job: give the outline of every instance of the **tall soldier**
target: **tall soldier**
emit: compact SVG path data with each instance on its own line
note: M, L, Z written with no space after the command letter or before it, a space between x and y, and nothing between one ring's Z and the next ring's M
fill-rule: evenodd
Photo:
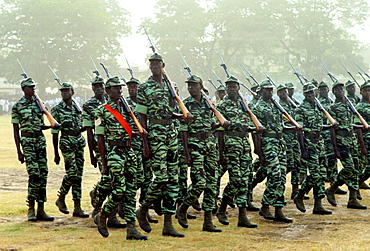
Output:
M203 85L202 79L195 75L193 75L187 79L188 86L188 90L191 96L187 98L183 101L185 105L194 117L194 120L188 123L182 120L179 130L180 131L185 153L185 162L191 167L190 172L192 183L188 192L177 212L178 222L183 228L188 228L187 215L188 208L198 199L203 191L204 195L202 206L204 213L204 218L203 231L214 232L220 232L223 230L215 228L212 222L212 211L215 207L216 186L218 177L218 156L216 139L211 131L219 127L220 124L215 123L213 111L207 107L207 102L202 95Z
M259 156L261 164L266 166L267 170L267 180L266 187L262 199L262 207L260 211L260 215L269 220L280 221L288 223L294 221L290 218L288 218L283 214L282 209L284 205L284 197L286 177L286 171L285 146L282 134L284 127L282 114L272 102L273 90L273 86L268 80L262 82L260 86L261 90L261 97L254 107L253 112L266 129L261 136L261 142L262 154ZM270 204L275 207L275 216L272 215L269 209Z
M248 181L251 172L252 162L251 148L248 137L248 132L251 121L248 113L242 110L241 101L238 94L240 89L239 80L231 75L225 82L227 95L222 102L217 105L217 109L221 112L224 117L231 122L230 127L218 134L220 156L221 164L224 164L229 174L229 181L223 192L221 203L217 215L219 222L225 225L230 224L226 215L227 205L234 200L239 209L238 220L238 227L256 228L257 224L252 223L248 220L246 211L247 205Z
M98 107L107 103L108 99L107 95L104 92L104 82L103 78L97 76L91 80L92 89L95 95L89 99L83 106L82 116L83 124L83 128L86 128L87 134L87 138L89 149L91 163L94 167L98 166L101 173L102 171L102 165L100 155L98 150L97 141L97 136L94 136L94 130L95 122L97 118L96 113ZM94 209L91 216L93 218L98 214L105 199L108 197L112 190L111 178L109 174L101 174L101 178L96 184L93 189L90 193L91 199L91 203ZM113 212L108 218L108 227L115 228L125 228L126 224L121 223L116 216L116 212Z
M51 127L44 124L43 116L43 112L40 108L35 97L35 82L30 78L26 78L21 83L21 87L24 95L20 100L16 102L12 108L12 117L11 122L13 125L14 139L17 150L18 160L22 163L26 162L26 168L29 176L28 185L28 194L27 198L28 206L28 221L35 221L40 220L53 221L55 217L51 217L44 212L44 202L46 202L46 189L48 170L46 152L46 141L42 130L48 129ZM38 202L37 214L35 214L35 201Z
M105 89L110 99L105 105L99 107L96 113L97 118L95 132L98 136L98 147L102 162L102 175L110 174L112 186L112 191L100 212L95 216L94 221L98 226L99 233L104 237L109 237L109 232L107 226L107 219L110 214L115 213L116 209L120 202L124 201L127 206L124 205L125 211L125 219L127 223L127 234L126 239L131 240L147 240L146 236L142 235L136 230L135 223L136 219L135 210L135 202L128 198L132 193L132 187L136 193L136 185L135 174L137 170L137 160L132 148L132 137L135 133L128 123L131 118L126 112L121 101L122 91L122 85L117 77L112 77L107 80Z
M315 202L314 205L313 214L319 214L324 215L333 213L330 211L325 209L322 205L322 200L325 196L325 183L326 171L325 166L321 165L319 159L320 152L323 152L323 145L322 132L324 118L315 101L315 92L316 88L313 84L309 83L303 86L303 91L305 98L300 106L296 108L295 114L295 118L298 123L303 126L304 132L304 137L303 142L300 142L302 151L302 158L306 160L309 174L305 179L297 195L295 196L294 201L298 209L302 212L306 211L303 199L305 194L308 194L311 189L313 188Z
M357 105L360 101L361 100L359 96L356 95L356 86L354 81L352 81L348 80L345 84L345 88L347 92L347 96L349 100L354 104L352 105Z
M328 111L335 120L339 123L339 127L335 130L336 138L335 142L338 148L334 148L337 158L340 158L343 166L339 173L336 181L327 189L325 191L328 200L331 205L335 206L337 205L334 194L338 186L345 184L348 186L350 193L347 208L360 209L366 209L367 207L360 204L357 200L357 191L359 188L359 172L358 167L354 160L357 156L357 141L354 135L353 129L354 117L353 113L350 109L345 98L344 84L337 81L332 85L332 91L336 98L335 102L330 107ZM359 140L361 146L362 134L360 129L357 135L360 135ZM362 149L363 154L367 149Z
M62 213L69 214L65 201L65 197L72 187L72 195L74 203L74 207L73 216L77 217L86 218L90 216L81 209L81 187L84 162L84 148L86 144L85 140L81 133L82 126L81 111L78 105L72 99L74 92L72 85L68 83L63 83L59 89L61 91L62 101L51 109L51 114L62 126L58 129L52 129L54 154L54 162L58 165L60 162L60 157L58 149L58 143L64 159L66 172L59 190L59 196L56 202L56 205ZM61 133L60 143L59 141L59 130Z
M178 162L178 138L173 119L178 119L184 116L173 112L176 105L175 100L170 96L169 88L166 84L163 78L163 73L165 64L161 55L154 53L149 59L149 65L152 75L149 80L139 86L137 100L138 102L135 110L140 114L140 121L148 132L148 137L143 139L144 157L151 157L151 168L154 175L154 179L150 186L146 197L137 212L137 215L140 226L144 231L149 232L152 230L147 218L147 213L150 205L157 199L163 196L163 202L164 224L162 235L167 236L180 237L184 237L184 234L177 232L172 225L172 216L175 212L175 205L179 190L178 183L178 175L179 171Z

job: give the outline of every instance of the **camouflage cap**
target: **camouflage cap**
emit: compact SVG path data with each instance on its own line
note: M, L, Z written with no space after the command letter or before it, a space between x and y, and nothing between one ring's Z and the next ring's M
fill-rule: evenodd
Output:
M344 86L344 83L342 83L338 81L337 81L332 85L332 89L333 91L335 87L340 86Z
M239 81L236 77L232 76L230 76L225 82L226 86L228 83L237 83L239 86Z
M317 88L318 84L317 80L313 79L309 82L312 84L316 86Z
M316 90L317 89L315 85L311 83L306 83L303 87L303 93L305 93Z
M33 78L28 78L21 81L21 88L28 86L34 86L37 84L31 79Z
M360 90L364 89L362 88L370 87L370 80L367 80L365 83L360 86Z
M259 85L256 90L257 93L261 91L261 87Z
M64 83L60 86L59 90L68 89L73 89L72 85L69 83Z
M216 90L217 92L220 91L225 91L226 90L225 86L220 84L219 87L218 86Z
M264 89L270 88L274 88L273 84L268 80L266 80L262 82L259 87L260 87L260 89L266 88Z
M286 88L289 89L295 89L295 85L294 87L293 83L289 82L285 84Z
M255 83L251 85L251 89L258 88L259 86L259 84Z
M141 84L140 80L137 79L133 77L131 78L130 79L130 80L125 83L127 84L134 83L140 85Z
M322 80L318 86L318 88L323 87L328 87L327 83L326 83L323 81Z
M191 82L201 84L199 85L203 85L203 81L202 80L199 76L193 75L192 75L184 82L188 83Z
M92 85L97 84L104 84L104 82L103 78L102 78L98 76L94 77L96 78L91 79L91 81L90 81Z
M149 61L154 60L159 60L163 61L163 57L157 53L152 54L149 58Z
M345 83L345 87L348 87L355 84L355 82L353 81L349 80Z
M120 82L119 78L117 76L115 77L109 78L106 83L105 86L106 88L114 86L122 86L126 84Z
M288 87L287 87L285 83L285 85L281 84L277 87L277 91L284 90L284 89L288 89Z

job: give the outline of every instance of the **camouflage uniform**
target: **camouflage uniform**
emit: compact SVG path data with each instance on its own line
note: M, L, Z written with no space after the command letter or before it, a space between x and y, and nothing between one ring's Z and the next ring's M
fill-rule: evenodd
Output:
M19 128L21 133L20 141L25 159L26 167L29 176L28 183L28 193L27 197L28 201L47 202L46 193L46 187L48 174L48 170L46 154L46 141L41 128L44 125L43 114L38 105L36 99L30 101L23 97L12 106L12 116L11 123L15 124L19 124Z
M60 194L66 195L72 186L72 195L74 201L81 200L81 187L84 162L84 148L86 144L85 140L80 131L82 126L81 113L77 105L72 102L72 106L68 106L63 100L51 109L51 114L61 125L60 129L52 129L52 134L56 134L58 135L61 130L61 137L59 143L59 147L62 153L64 159L66 174L63 178L62 184L60 188Z

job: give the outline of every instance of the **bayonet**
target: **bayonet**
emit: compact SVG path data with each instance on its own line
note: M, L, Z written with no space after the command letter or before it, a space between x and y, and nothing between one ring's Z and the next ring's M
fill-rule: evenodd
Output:
M342 62L338 57L338 60L340 63L344 68L347 72L357 85L359 88L360 86L359 84L354 77L344 64Z
M49 68L54 75L55 77L54 81L55 79L59 85L62 85L61 81L57 75L54 71L50 66L49 64L48 66Z
M201 69L200 69L204 75L205 75L208 80L209 84L210 82L212 86L217 90L217 87L216 86L207 74Z
M230 76L227 70L227 67L220 53L219 53L217 49L216 50L222 62L220 66L222 66L226 74L227 78L231 77Z
M21 68L23 72L21 75L22 76L25 78L28 78L26 73L22 65L18 59L16 60L18 61L20 68L21 66Z
M105 64L101 63L100 64L103 68L106 73L108 79L109 77L110 79L110 74L108 70L104 65Z
M152 49L153 53L157 53L156 52L155 48L147 32L145 27L144 26L144 30L146 34L148 39L151 46L149 47Z
M84 68L82 68L86 75L91 79L92 79L92 78Z
M131 77L134 78L133 74L133 70L132 70L128 61L126 57L127 56L124 56L128 67L127 69L130 73Z
M223 86L224 86L221 80L213 70L208 66L208 67L210 70L215 76L217 81Z
M248 73L249 77L258 85L259 85L258 81L254 78L252 74L240 63L240 64L242 68L243 70L244 68L244 71Z
M367 80L365 79L360 71L362 71L364 75L366 75L369 79L370 77L360 66L359 66L353 61L351 61L354 66L356 69L356 71L358 67L358 72L364 80L365 81Z
M178 51L185 65L184 69L188 72L189 76L193 75L191 74L191 70L189 66L181 53L179 49Z
M115 65L114 67L120 76L122 81L125 83L127 83L126 79L125 79L119 70Z
M99 76L100 74L97 68L97 66L96 66L94 61L90 55L90 58L93 64L95 70L92 72L96 74L96 76Z

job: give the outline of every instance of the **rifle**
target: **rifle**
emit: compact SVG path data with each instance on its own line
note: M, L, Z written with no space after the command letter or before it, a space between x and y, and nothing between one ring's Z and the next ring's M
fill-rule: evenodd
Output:
M62 85L62 84L59 78L55 72L54 72L50 66L49 64L48 66L49 68L54 75L55 77L55 79L60 86ZM82 110L78 103L77 103L73 97L72 96L72 100L74 103L78 112L81 113L82 111Z
M85 73L89 78L89 79L93 79L92 78L84 68L82 68Z
M250 109L240 90L238 92L239 97L241 101L242 110L245 112L247 112L250 117L252 121L255 126L257 132L261 132L265 129L258 119L253 113ZM223 67L227 77L230 77L229 73L227 71L227 67L221 55L218 53L219 56L222 62L221 66ZM243 86L245 85L243 84L242 84Z
M334 125L338 124L334 119L324 108L319 100L315 97L315 102L318 108L327 118L332 125ZM304 84L300 77L301 76L303 77L301 73L298 72L290 62L291 61L287 60L290 65L292 68L294 73L300 81L303 86Z
M351 61L351 62L359 74L363 79L366 83L366 80L364 76L362 75L361 70L369 79L370 77L360 66L359 66L353 61Z
M193 117L181 100L176 91L164 68L162 68L163 81L164 81L167 86L168 86L171 97L175 99L179 106L183 114L183 117L186 118L193 118ZM144 30L146 34L150 44L150 48L152 49L153 53L156 53L155 47L154 46L144 26Z
M338 60L347 72L357 85L359 87L360 87L359 83L357 81L351 73L342 62L338 57Z
M127 56L124 56L128 67L127 70L130 72L131 78L134 78L133 71L131 68L129 63L126 57Z
M35 91L34 98L35 100L38 107L39 107L40 111L44 113L49 121L50 125L54 128L60 127L60 125L52 116L48 111L44 105L42 100L39 97ZM20 68L21 68L23 73L20 75L23 76L26 80L28 77L22 65L18 59L16 60L18 61Z
M211 84L217 91L217 87L206 73L201 69L200 70L202 71L203 75L205 75L209 83L211 83Z
M346 101L350 109L358 118L361 122L365 130L366 128L366 131L369 127L368 123L364 120L362 116L358 112L346 95L344 95ZM320 60L321 63L325 71L330 78L333 82L334 84L337 80L338 81L329 71L323 62Z
M114 66L116 70L120 76L122 81L126 84L127 82L125 78L123 76L119 70L116 66ZM103 65L104 71L106 69Z
M96 76L97 78L100 74L96 66L94 61L90 55L90 58L94 67L95 70L92 72L96 74Z
M223 86L224 86L221 80L213 70L208 66L209 70L215 75L216 79L216 81L217 81Z
M250 72L240 63L240 64L242 68L243 70L244 68L244 71L248 73L250 78L258 85L259 85L258 81L254 78Z
M220 123L222 127L226 128L231 125L230 121L226 120L224 116L216 109L211 101L203 90L201 90L201 93L205 100L208 108L211 109L214 114ZM190 78L191 75L192 77L191 70L179 49L179 53L185 65L184 69L188 72Z
M132 109L128 103L124 96L121 96L119 100L120 100L123 106L124 111L132 118L140 134L146 135L147 133L146 131L136 117L132 110ZM110 77L110 74L108 70L103 63L100 63L100 64L103 68L109 80Z
M260 66L258 66L261 71L262 71L265 76L270 82L271 83L276 87L278 86L275 83L267 74ZM292 106L293 108L297 108L297 106L295 102L288 96L287 98L289 102Z

